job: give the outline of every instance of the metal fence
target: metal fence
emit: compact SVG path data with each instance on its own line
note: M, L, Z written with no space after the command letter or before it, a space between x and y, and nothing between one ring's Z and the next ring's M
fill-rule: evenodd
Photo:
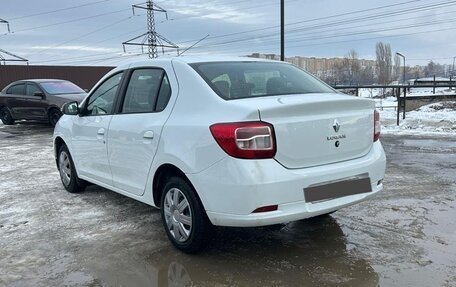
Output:
M446 83L436 82L432 84L425 84L403 85L342 85L337 85L332 87L338 90L354 90L356 96L359 96L359 89L389 89L393 91L392 94L396 96L397 100L397 125L399 125L400 115L402 111L402 119L405 119L406 105L407 97L407 93L413 88L433 88L433 94L435 94L435 88L447 88L452 89L456 87L456 81L450 81Z

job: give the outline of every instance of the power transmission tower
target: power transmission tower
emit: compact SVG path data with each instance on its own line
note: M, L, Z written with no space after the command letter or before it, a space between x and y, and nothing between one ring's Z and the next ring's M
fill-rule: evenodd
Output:
M3 61L3 65L6 65L6 62L14 61L21 62L27 62L28 65L28 60L26 59L9 52L0 48L0 66ZM8 28L8 32L10 32L10 27L8 21L5 20L0 18L0 23L2 24L6 24ZM9 56L13 58L5 58L4 54Z
M10 30L9 22L5 20L0 18L0 23L8 25L7 26L8 32L12 32Z
M138 4L132 5L133 15L135 15L135 8L139 9L143 9L147 11L147 32L122 43L124 52L126 52L125 46L128 45L141 46L142 51L144 54L144 46L148 46L148 52L149 58L158 58L158 47L161 47L164 54L164 48L172 48L179 49L179 47L175 44L156 32L155 28L154 11L160 12L167 13L167 11L157 5L153 3L153 0L147 0L147 2Z

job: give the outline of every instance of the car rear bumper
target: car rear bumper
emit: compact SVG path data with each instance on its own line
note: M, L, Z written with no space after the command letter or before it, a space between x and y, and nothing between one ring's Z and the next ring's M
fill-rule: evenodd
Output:
M210 220L214 225L223 226L236 226L241 227L270 225L302 219L328 213L370 198L383 189L382 180L385 172L386 160L381 143L377 140L368 154L362 157L348 161L302 169L289 169L285 168L273 159L261 160L245 160L228 157L199 173L187 175L198 192ZM370 181L371 192L354 194L332 199L309 202L305 200L304 189L325 183L338 181L363 174L367 175ZM253 213L256 208L270 205L278 205L278 210L269 212Z

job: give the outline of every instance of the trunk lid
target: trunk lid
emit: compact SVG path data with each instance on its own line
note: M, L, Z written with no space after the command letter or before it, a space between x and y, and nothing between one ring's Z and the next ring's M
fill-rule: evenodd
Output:
M237 104L258 108L260 120L273 124L276 137L277 151L275 159L286 168L295 169L328 164L358 158L367 154L372 147L374 130L374 103L370 100L339 94L326 93L328 94L310 94L267 97L236 100Z

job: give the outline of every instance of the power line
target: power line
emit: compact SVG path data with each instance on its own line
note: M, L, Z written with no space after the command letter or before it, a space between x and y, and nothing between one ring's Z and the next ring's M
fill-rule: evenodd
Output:
M114 26L130 19L135 16L130 16L119 20L118 20L102 27L92 31L68 40L61 42L60 43L47 48L43 49L32 54L30 55L34 55L39 54L46 51L60 47L73 41L81 39L98 32ZM81 49L82 51L82 46Z
M421 1L423 0L411 0L413 1L408 1L390 5L379 6L377 7L349 12L322 17L316 18L300 21L293 22L285 24L285 26L290 26L303 23L335 18L350 15L371 11L387 8L391 8L397 6L399 6ZM251 29L232 33L224 34L208 37L208 39L211 39L227 37L237 35L261 31L268 30L281 27L278 25L272 25L274 26L263 27L265 28ZM195 40L196 39L188 40L180 43L194 42Z
M252 6L239 8L240 9L231 9L231 11L241 11L254 9L263 7L272 6L276 6L281 3L273 3L264 5L266 4ZM193 16L188 16L177 18L172 18L165 20L164 20L159 23L162 23L170 21L175 21L191 19L191 18L207 18L207 14L206 17L204 17L201 15L191 15ZM226 19L234 16L230 15L229 15L221 18L216 18L219 19ZM288 4L290 2L295 2L300 0L288 0ZM422 1L420 0L414 0L417 1ZM243 2L245 1L240 1ZM232 4L234 3L229 3Z
M58 12L70 10L93 5L109 1L112 1L110 0L100 0L102 1L93 2L79 5L65 8L58 9L50 11L43 12L26 15L13 18L8 19L11 21L27 18L44 15L50 14Z
M327 27L332 27L345 24L352 23L360 22L369 21L376 19L384 18L389 17L393 15L400 15L419 12L433 9L436 7L441 7L442 5L451 6L456 4L456 1L450 1L446 2L436 4L420 6L393 12L381 13L377 15L373 14L366 16L356 18L348 19L344 19L340 21L327 22L322 24L310 26L301 27L287 32L287 34L295 33L301 31L306 31L324 28ZM213 46L229 44L248 41L258 40L264 38L269 38L275 36L268 33L259 36L253 37L240 38L231 40L228 40L223 42L209 43L205 45L206 47Z
M71 20L55 23L45 25L41 26L38 26L27 28L14 31L11 33L15 33L20 32L33 30L45 28L53 26L61 25L85 20L90 19L96 18L104 16L118 13L126 11L130 11L130 9L121 9L123 10L118 10L110 12L103 13L95 15L84 17L79 18Z

